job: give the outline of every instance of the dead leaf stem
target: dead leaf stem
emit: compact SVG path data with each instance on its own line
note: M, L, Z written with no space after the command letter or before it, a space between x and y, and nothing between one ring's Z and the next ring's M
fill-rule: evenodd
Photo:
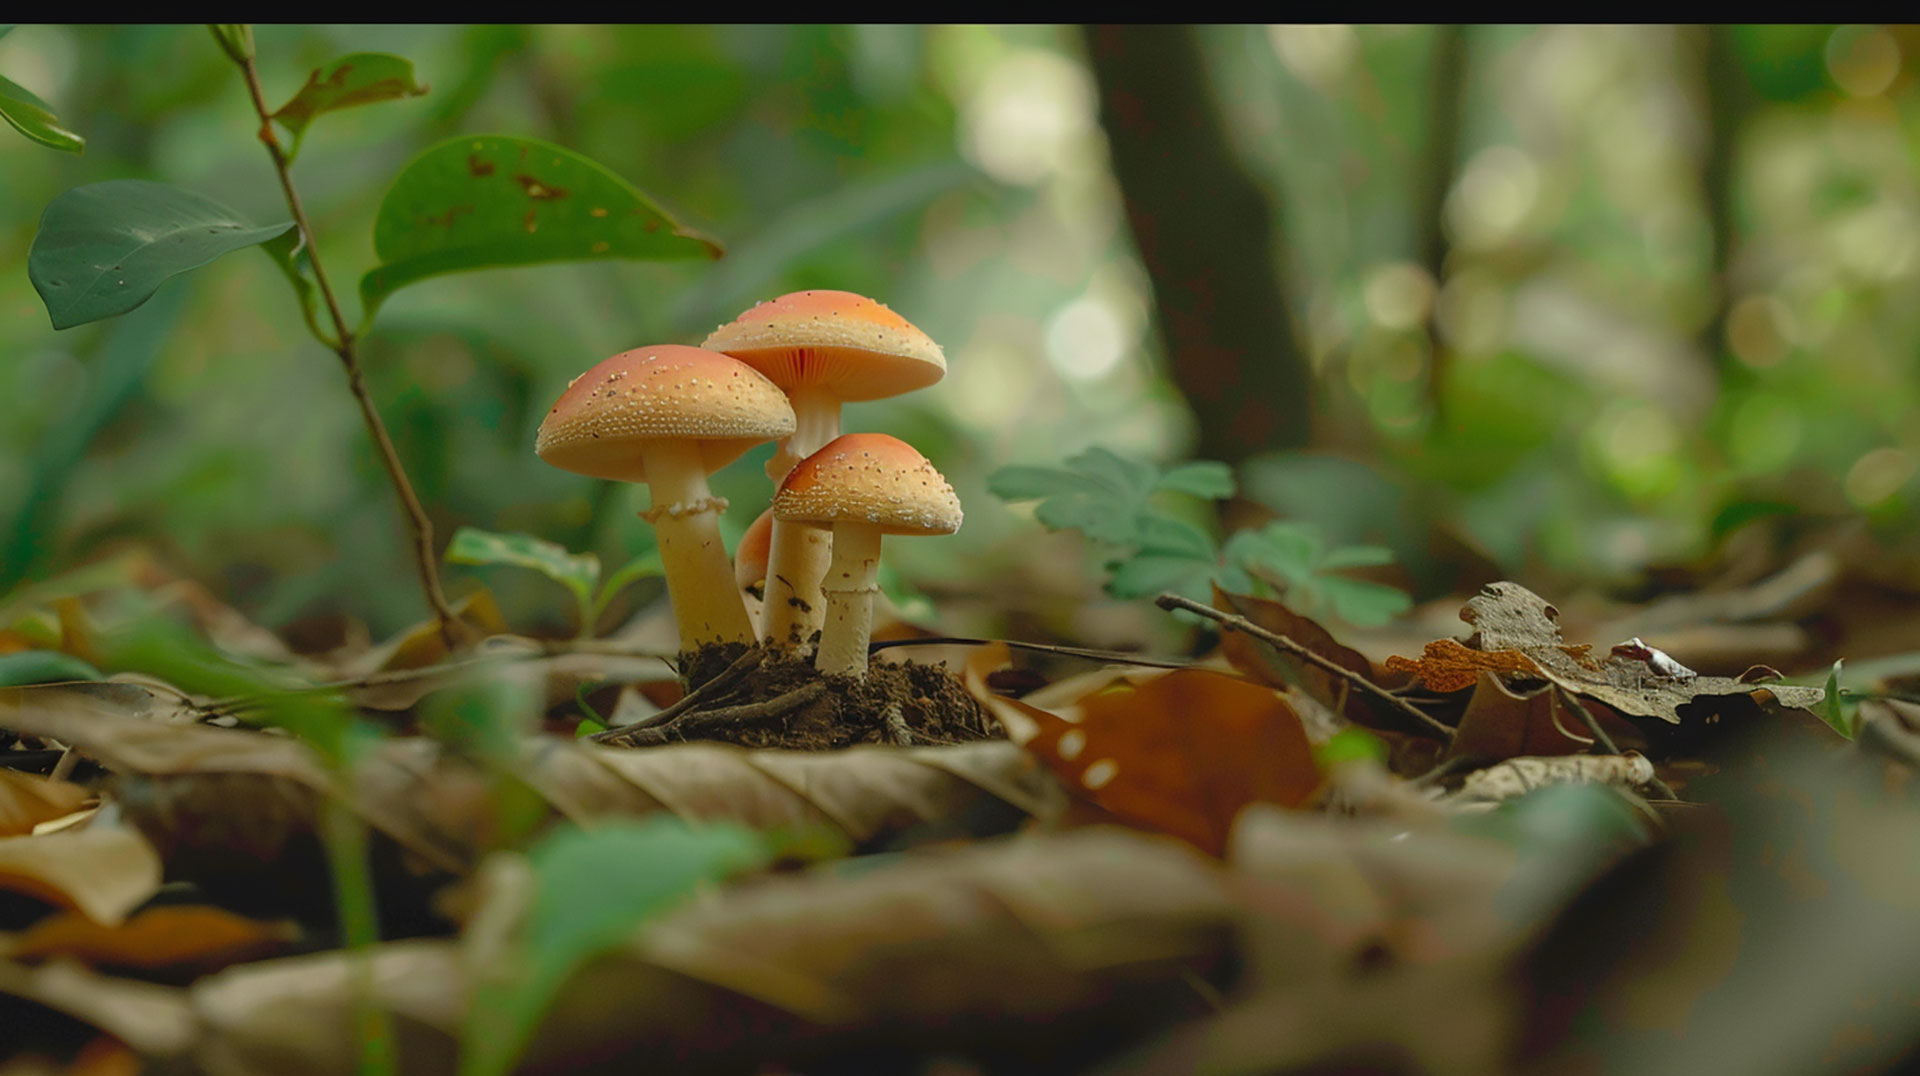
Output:
M1582 704L1578 696L1568 688L1556 682L1552 682L1555 691L1563 704L1570 707L1579 716L1598 744L1607 754L1620 755L1621 751L1591 712ZM1679 796L1656 775L1647 785L1665 800L1680 800Z
M1180 609L1212 619L1228 629L1239 631L1288 653L1328 673L1381 700L1412 719L1421 726L1451 742L1454 730L1368 679L1325 658L1286 636L1275 633L1241 616L1223 612L1173 592L1163 592L1156 600L1157 606L1169 610Z
M274 133L271 116L252 56L228 54L240 68L260 125L258 136L267 148L306 252L316 282L335 330L331 338L307 322L320 342L332 349L344 367L350 389L410 527L415 561L425 596L439 624L441 637L451 651L474 634L450 607L437 573L437 557L432 525L411 484L383 422L366 389L357 353L355 334L347 324L319 256L312 229L290 172L290 161Z

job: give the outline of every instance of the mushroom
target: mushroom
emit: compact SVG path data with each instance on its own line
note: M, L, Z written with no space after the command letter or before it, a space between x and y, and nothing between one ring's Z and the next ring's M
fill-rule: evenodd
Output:
M819 672L854 676L866 673L881 535L933 535L954 533L962 523L961 507L951 486L922 455L906 443L885 434L863 433L840 436L798 464L783 480L772 505L776 522L832 528L832 556L824 582L826 616L815 664Z
M885 398L930 385L944 376L946 365L940 346L882 303L845 291L815 290L791 293L760 304L713 332L702 345L753 365L790 395L796 418L796 429L768 464L767 475L778 485L795 465L839 435L841 402ZM765 637L771 644L796 652L803 649L823 620L820 580L827 570L829 553L827 533L819 528L786 526L775 520L767 579Z
M736 547L734 558L734 579L743 596L752 623L757 627L764 623L764 583L767 573L773 518L771 508L761 513L742 535Z
M795 419L786 398L774 384L743 363L714 352L677 344L632 349L607 359L574 380L542 422L535 449L545 462L578 474L650 485L652 507L642 516L656 528L665 577L683 652L713 642L753 642L754 635L716 525L726 500L712 496L706 476L742 455L750 446L792 433Z

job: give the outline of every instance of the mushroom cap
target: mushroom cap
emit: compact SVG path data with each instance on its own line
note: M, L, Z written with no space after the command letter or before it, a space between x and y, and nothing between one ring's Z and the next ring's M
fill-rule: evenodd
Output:
M743 590L765 580L770 557L773 514L771 507L761 513L745 531L736 546L734 564L736 582Z
M840 436L795 466L782 482L773 502L773 513L778 519L812 523L863 522L876 525L882 534L929 535L954 533L962 523L962 509L951 486L920 453L904 442L885 434L859 433Z
M787 398L776 385L745 364L716 352L680 345L660 345L629 350L606 359L575 379L547 415L537 433L536 451L543 460L561 469L596 477L635 482L647 481L640 453L645 443L670 440L695 440L704 469L712 474L756 444L792 434L796 422Z
M853 293L833 290L813 290L792 293L761 303L711 334L701 346L732 356L756 368L789 393L803 386L817 387L846 402L891 397L933 384L943 377L947 368L941 347L914 326L882 303Z

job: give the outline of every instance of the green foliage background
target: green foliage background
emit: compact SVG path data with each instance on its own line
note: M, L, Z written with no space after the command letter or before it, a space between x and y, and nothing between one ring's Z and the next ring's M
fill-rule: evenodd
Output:
M1385 544L1430 588L1453 534L1515 576L1553 572L1628 583L1653 563L1700 558L1740 521L1785 507L1819 516L1860 514L1893 531L1911 522L1920 458L1912 356L1920 334L1920 110L1910 69L1920 35L1876 28L1477 28L1467 31L1455 110L1434 108L1433 77L1445 29L1220 27L1200 33L1229 139L1289 230L1283 269L1319 389L1314 450L1253 453L1238 470L1242 494L1343 544ZM1080 34L1060 27L259 27L255 37L269 101L286 101L314 69L355 51L408 57L429 94L329 115L307 131L295 173L337 284L374 265L374 212L390 180L419 150L456 135L494 133L545 139L592 157L729 247L722 262L562 264L449 276L396 294L365 344L369 381L444 543L459 525L533 533L622 565L640 548L637 493L554 471L531 454L534 426L569 378L610 353L651 342L693 342L755 301L802 287L842 288L882 298L947 347L950 378L908 398L850 408L847 424L909 438L953 479L969 514L959 539L895 545L905 574L933 590L989 589L1079 554L1071 536L1035 542L1033 521L988 494L985 475L1001 465L1053 464L1094 446L1167 465L1186 457L1194 420L1168 378L1149 282L1122 212ZM351 611L383 631L421 616L402 528L331 357L305 335L296 303L269 259L244 250L174 283L129 317L55 333L27 279L24 259L42 209L67 188L119 177L168 181L265 222L286 217L240 81L201 27L22 26L0 40L0 73L48 103L87 151L64 155L0 129L0 514L13 574L37 579L138 543L270 625L325 611ZM571 615L544 580L482 568L516 624L567 633ZM737 530L766 503L760 452L722 474ZM1437 171L1422 164L1439 133L1455 147Z

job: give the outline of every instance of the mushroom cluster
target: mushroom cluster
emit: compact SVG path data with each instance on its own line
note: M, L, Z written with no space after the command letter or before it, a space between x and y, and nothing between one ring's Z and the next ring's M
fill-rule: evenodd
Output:
M575 379L541 424L535 449L544 461L578 474L649 484L653 506L643 515L656 529L682 651L759 640L776 651L803 658L819 633L814 665L823 672L854 676L865 672L881 534L952 534L962 521L954 490L917 450L881 433L840 435L840 404L893 396L932 384L946 373L939 345L882 303L841 290L794 292L760 304L709 335L700 347L661 345L616 354ZM776 489L770 510L754 523L731 564L721 542L716 519L727 504L711 494L705 478L767 439L780 443L766 470ZM747 598L757 587L762 595L762 626L755 632Z

